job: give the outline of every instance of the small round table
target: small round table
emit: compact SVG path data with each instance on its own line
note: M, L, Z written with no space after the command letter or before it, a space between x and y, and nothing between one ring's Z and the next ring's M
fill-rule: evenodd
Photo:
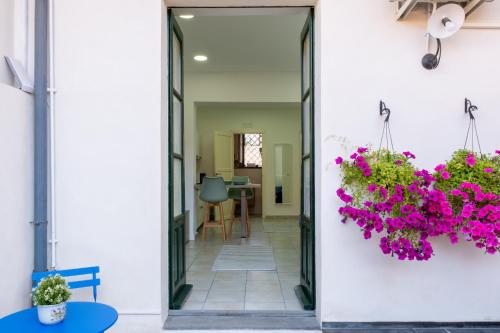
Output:
M47 325L41 324L38 320L37 311L36 307L20 311L0 319L0 332L21 332L74 333L94 333L103 332L111 327L117 321L118 315L117 311L113 308L105 304L90 302L68 302L66 317L62 322L54 325Z

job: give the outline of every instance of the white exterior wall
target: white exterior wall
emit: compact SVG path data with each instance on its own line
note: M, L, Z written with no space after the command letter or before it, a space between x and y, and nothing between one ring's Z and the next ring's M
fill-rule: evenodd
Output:
M432 167L462 145L467 124L463 109L463 98L468 97L480 107L477 118L484 151L493 151L498 143L500 67L500 30L464 30L445 42L442 62L438 70L429 73L420 67L420 60L424 52L424 16L396 23L392 5L385 0L339 1L322 0L317 8L317 136L317 176L318 270L320 320L325 321L463 321L500 320L500 286L494 282L500 274L499 258L484 255L470 244L450 245L444 240L436 246L437 256L427 263L406 263L381 255L375 240L365 242L354 225L340 225L336 209L341 205L334 195L339 182L338 170L329 163L339 154L345 154L338 141L344 137L353 145L377 144L383 120L377 114L378 100L383 99L393 111L392 127L396 148L413 150L421 167ZM56 160L57 217L59 222L59 268L100 265L103 285L99 289L99 300L113 305L121 312L158 313L166 300L165 284L166 242L161 240L165 233L165 157L165 87L164 83L165 13L159 0L96 1L56 0L57 155ZM12 216L12 235L2 236L2 260L14 278L2 273L6 285L18 284L0 305L2 314L27 305L32 258L31 218L32 206L31 98L0 84L2 125L3 145L4 156L1 179L9 184L2 196L4 216ZM481 22L500 21L500 3L483 5L471 19ZM13 188L22 189L17 198L12 198ZM16 258L10 255L9 249L16 249Z
M65 268L100 265L102 285L98 289L98 300L112 305L121 313L161 313L161 273L162 259L167 260L161 246L162 228L162 191L162 133L167 127L162 122L162 76L165 72L162 66L162 1L119 0L97 1L56 0L55 44L56 68L56 190L58 230L58 268ZM78 293L78 298L90 299L90 292Z
M438 163L449 158L454 150L463 147L468 120L463 110L464 98L469 98L480 108L476 115L483 151L492 152L499 148L500 98L500 30L462 30L449 40L443 40L443 55L439 69L430 72L422 68L419 61L425 52L424 27L427 18L418 15L402 22L395 21L393 5L384 0L339 1L322 0L318 13L318 48L322 51L318 55L317 82L320 86L318 105L321 111L317 123L320 132L317 144L320 153L317 170L320 174L320 200L317 212L321 245L321 321L477 321L500 320L500 284L495 282L500 275L500 256L485 255L471 244L463 242L456 246L449 245L447 239L435 243L436 256L429 262L402 262L382 254L375 239L366 242L354 223L340 224L337 210L341 203L336 197L335 192L340 182L338 168L331 162L339 155L347 155L338 142L344 138L352 145L378 145L382 128L383 119L378 115L378 103L381 98L392 111L391 128L397 150L409 150L416 154L418 167L432 168ZM467 21L500 23L500 1L486 4L470 17Z
M0 272L0 284L5 286L0 302L0 318L8 314L30 305L31 275L33 268L33 227L30 223L33 219L33 101L31 96L10 86L0 83L0 149L1 153L0 164L0 209L1 223L0 242L1 246L0 255L0 261L2 265Z
M0 273L0 284L4 286L0 300L0 318L8 314L30 305L31 279L31 273L33 269L33 226L29 222L33 220L33 103L32 96L13 87L13 78L4 59L5 55L13 56L17 55L15 40L19 36L16 21L17 6L15 0L2 0L0 4L0 153L0 213L1 219L0 246L0 262L2 266Z

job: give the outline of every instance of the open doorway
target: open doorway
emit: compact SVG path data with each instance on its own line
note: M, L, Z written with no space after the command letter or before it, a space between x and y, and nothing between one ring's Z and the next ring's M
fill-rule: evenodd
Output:
M171 144L171 202L170 231L171 308L184 310L291 311L313 310L315 306L314 255L313 156L312 45L312 17L309 8L257 9L206 9L180 8L170 11L170 82ZM217 192L216 182L227 191L226 197Z

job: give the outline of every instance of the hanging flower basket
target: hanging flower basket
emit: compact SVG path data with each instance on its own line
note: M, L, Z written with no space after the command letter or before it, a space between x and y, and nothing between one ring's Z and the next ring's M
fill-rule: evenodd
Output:
M381 235L379 247L383 253L394 256L401 260L428 260L435 254L430 240L440 236L447 236L453 244L458 243L458 233L464 234L467 240L474 241L476 246L491 254L500 252L500 160L499 151L493 156L483 154L479 155L463 150L457 151L449 162L437 166L434 173L416 168L411 162L416 158L411 152L395 153L385 149L371 151L366 148L359 148L345 162L340 156L335 161L341 168L343 177L342 186L337 191L337 195L345 203L338 211L344 217L342 221L353 220L360 227L365 239L370 239L375 232Z

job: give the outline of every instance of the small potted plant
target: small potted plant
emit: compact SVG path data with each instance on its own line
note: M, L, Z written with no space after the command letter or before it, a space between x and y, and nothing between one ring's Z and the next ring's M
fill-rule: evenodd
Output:
M71 295L70 291L65 279L57 274L56 275L43 278L33 291L33 302L37 307L38 317L40 322L47 325L56 324L64 320L66 313L66 303L69 299Z

